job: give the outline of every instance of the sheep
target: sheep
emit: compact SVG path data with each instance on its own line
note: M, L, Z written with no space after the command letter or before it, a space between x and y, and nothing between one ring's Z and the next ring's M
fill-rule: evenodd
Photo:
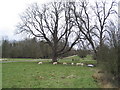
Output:
M1 57L0 61L7 61L7 59L2 59Z
M77 66L81 65L81 63L76 63Z
M38 64L42 64L42 62L38 62Z
M83 66L85 64L81 63L76 63L77 66Z
M71 65L74 65L74 63L71 63Z
M53 65L56 65L57 63L58 62L53 62Z
M85 65L83 64L85 63L81 63L81 66Z
M63 65L67 65L66 61L65 63L64 61Z

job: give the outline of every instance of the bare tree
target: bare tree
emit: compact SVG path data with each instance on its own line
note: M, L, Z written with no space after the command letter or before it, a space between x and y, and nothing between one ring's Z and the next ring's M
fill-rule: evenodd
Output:
M108 35L108 40L110 47L112 47L117 48L119 44L119 29L117 28L119 28L117 24L116 24L112 21L110 21L108 25L110 25L108 27L108 31L109 37Z
M99 2L95 2L95 7L92 7L93 10L96 16L96 21L97 19L95 27L97 30L98 34L94 33L95 36L96 34L96 36L99 40L99 47L101 48L104 43L104 41L106 37L106 36L105 32L109 32L108 31L106 28L107 24L108 24L109 18L111 14L115 14L117 12L113 9L116 9L114 7L116 6L116 2L114 1L113 1L109 4L108 5L106 1L103 1Z
M112 2L110 5L110 7L106 7L107 3L105 2L98 3L98 2L95 3L95 7L91 6L90 5L87 1L84 0L83 2L82 0L78 3L73 3L72 5L72 9L74 14L74 18L77 26L80 32L83 35L84 39L87 39L92 47L93 50L96 55L97 55L96 45L97 46L103 47L102 46L103 42L106 37L105 36L105 32L107 32L106 27L105 29L108 20L109 20L110 15L116 13L116 10L115 12L114 7L116 3L117 2L113 1ZM93 22L93 20L95 17L96 23ZM95 14L89 12L92 12L93 10Z
M44 4L42 8L41 8L36 4L31 5L33 6L28 7L28 8L23 14L21 17L21 21L18 25L17 28L19 29L19 33L20 33L24 32L29 34L35 37L44 39L48 44L51 47L52 51L52 61L55 62L57 61L57 57L71 50L73 47L78 41L79 37L79 33L74 29L73 30L74 24L74 22L71 15L70 6L69 1L68 3L56 2L52 2L54 3ZM59 48L60 44L59 41L60 43L63 39L65 43L62 48ZM67 47L69 44L69 48ZM71 40L72 42L69 41Z
M95 43L93 37L94 39L92 32L94 28L94 26L90 23L92 22L90 16L91 18L88 8L88 2L86 1L82 1L78 3L73 3L72 6L73 6L72 9L73 11L76 24L79 30L82 35L82 37L85 37L80 39L88 40L90 44L91 45L93 50L96 55L97 52L95 47ZM81 7L79 9L76 7Z

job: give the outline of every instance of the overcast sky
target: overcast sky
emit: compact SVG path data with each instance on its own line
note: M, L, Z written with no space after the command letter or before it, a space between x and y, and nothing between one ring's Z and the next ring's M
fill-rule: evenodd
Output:
M19 40L25 38L23 37L15 34L15 30L16 26L20 19L19 15L23 12L24 12L27 7L32 3L36 2L40 4L46 3L54 0L1 0L0 3L0 38L3 37L5 37L9 39L10 40ZM94 1L92 0L91 0L89 1Z
M1 0L0 3L0 38L3 37L8 38L10 40L17 40L23 38L19 35L15 35L15 30L16 26L20 19L19 15L23 12L24 12L25 9L32 3L37 2L41 4L52 1L53 0Z

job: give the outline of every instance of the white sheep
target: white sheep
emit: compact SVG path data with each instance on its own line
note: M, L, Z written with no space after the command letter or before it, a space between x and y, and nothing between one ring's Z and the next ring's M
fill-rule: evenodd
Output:
M77 66L83 66L85 64L81 63L76 63Z
M74 65L74 63L71 63L71 65Z
M67 65L66 61L65 63L64 61L63 65Z
M53 62L53 65L56 65L57 63L58 62Z
M85 64L81 63L81 67L82 66Z
M76 63L77 66L81 65L81 63Z
M42 64L42 62L38 62L38 64Z

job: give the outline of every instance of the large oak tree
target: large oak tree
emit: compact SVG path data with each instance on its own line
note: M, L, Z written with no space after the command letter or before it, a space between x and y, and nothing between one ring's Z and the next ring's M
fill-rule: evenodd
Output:
M51 47L52 51L52 61L55 62L57 61L57 57L71 50L76 43L78 42L79 36L79 32L76 31L78 30L74 28L74 19L73 19L70 7L70 2L62 3L64 2L53 2L51 3L45 4L41 7L37 5L39 4L33 4L29 7L27 9L21 16L21 21L18 25L17 27L20 33L24 32L38 38L40 38L46 41L49 46ZM64 42L64 46L63 44L62 47L61 47L60 42ZM68 47L69 44L69 49ZM59 48L60 46L61 48Z

